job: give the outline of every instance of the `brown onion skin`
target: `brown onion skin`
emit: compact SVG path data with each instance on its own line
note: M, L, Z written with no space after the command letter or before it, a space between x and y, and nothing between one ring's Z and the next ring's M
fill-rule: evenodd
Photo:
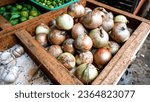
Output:
M115 23L114 28L113 26L112 31L110 35L112 39L118 43L122 43L126 41L127 41L130 36L130 33L128 29L126 24L124 23L118 22L120 23Z
M79 50L84 52L85 51L89 51L92 47L93 43L91 39L88 35L82 35L84 36L79 36L75 39L74 44L75 48Z
M87 31L81 23L76 23L73 27L71 31L72 38L74 38L74 39L78 37L79 35L83 35L87 34Z
M75 52L75 49L73 43L74 45L74 39L69 38L67 39L63 42L62 48L64 52L68 52L72 54L76 53Z
M57 59L61 62L64 66L65 67L69 70L72 70L75 66L75 62L76 64L75 59L75 58L71 53L65 52L66 53L62 53L60 56L59 55Z
M92 63L93 61L93 54L89 51L85 51L87 52L82 52L76 55L76 64L79 65L85 63Z
M66 39L66 34L68 34L64 31L59 30L57 29L53 29L48 36L48 39L51 44L58 45L62 44L65 39Z
M64 53L63 52L60 46L58 45L52 45L47 49L48 53L50 53L53 57L57 58L60 54Z
M107 48L100 48L95 52L94 57L94 61L97 66L99 66L107 64L112 57L112 55L109 49Z
M39 35L38 33L35 37L35 40L41 45L45 47L46 47L48 43L47 34L41 33Z

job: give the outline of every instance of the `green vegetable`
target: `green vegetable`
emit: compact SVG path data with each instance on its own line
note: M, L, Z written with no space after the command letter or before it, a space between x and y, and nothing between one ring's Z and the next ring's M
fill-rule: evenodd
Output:
M7 5L6 8L6 9L10 11L12 7L11 5Z
M38 16L38 12L34 10L31 10L30 13L30 15L34 17Z
M23 6L22 11L27 11L28 10L25 6L24 8Z
M12 15L10 19L10 20L15 19L20 17L20 15L18 14L14 15Z
M10 10L10 12L16 12L18 10L14 7L11 7Z
M18 4L17 3L16 8L18 10L20 10L24 7L22 5Z
M29 19L33 19L34 17L33 16L29 16Z
M10 18L10 13L8 12L4 12L3 15L3 17L7 19L8 21Z
M17 19L13 19L15 20L10 20L10 23L13 25L15 25L19 23L19 20Z
M21 11L20 14L22 17L26 17L26 19L29 15L27 11Z
M23 22L27 20L27 18L25 17L20 17L20 22Z

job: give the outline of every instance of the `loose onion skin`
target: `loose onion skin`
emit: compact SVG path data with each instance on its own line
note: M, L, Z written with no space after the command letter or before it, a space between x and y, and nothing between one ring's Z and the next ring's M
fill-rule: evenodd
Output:
M109 38L109 37L106 31L103 31L105 30L101 27L102 28L97 28L90 31L89 35L93 42L93 46L96 48L100 48L106 46L108 44Z
M107 48L101 48L97 50L94 55L94 61L97 66L102 66L108 63L112 56L110 50Z
M71 53L65 52L66 53L62 53L58 58L58 59L64 66L65 67L69 70L73 69L74 66L75 68L75 58Z
M50 53L53 57L57 58L60 54L64 53L63 52L60 46L58 45L52 45L47 49L48 53Z
M78 18L83 16L85 12L85 10L83 6L83 5L76 3L72 4L68 7L67 13L73 17L76 18Z
M79 79L80 80L85 84L87 84L91 82L97 77L98 73L97 69L94 65L86 63L79 65L76 70L75 74Z
M63 43L62 48L64 52L68 52L72 54L76 53L75 52L75 49L73 45L74 43L74 39L68 38L70 39L66 39Z
M47 35L48 37L48 35L44 33L39 33L41 34L37 34L35 37L35 40L41 45L45 47L47 46L48 42Z
M74 39L78 37L79 35L83 35L87 34L87 31L81 23L76 23L73 27L71 31L72 38L74 38Z
M93 61L93 54L89 51L85 52L83 52L76 55L76 64L79 65L85 63L92 63Z
M80 35L82 36L78 36L75 40L74 44L76 49L77 49L84 52L85 51L89 51L92 47L93 43L91 39L88 35L82 35L84 36Z
M110 35L112 39L118 43L122 43L129 39L130 35L130 33L125 23L124 23L118 22L120 23L115 23L114 28L113 26L112 33Z
M82 23L86 28L90 29L94 29L100 26L101 24L102 26L102 17L100 12L95 10L96 11L92 10L94 11L89 12L82 17L80 21L81 23L82 21Z
M74 21L72 17L68 14L63 14L59 16L56 18L56 25L58 29L66 30L70 30L73 26L74 25Z
M45 34L49 34L50 29L49 28L46 24L42 23L40 25L36 27L35 33L38 34L44 33Z
M107 12L106 18L103 22L102 26L105 31L108 32L112 29L114 25L113 15L110 11L108 14Z
M63 42L66 38L66 33L67 35L66 31L62 31L57 29L53 29L48 36L48 38L49 42L55 45L59 45L63 43Z
M109 41L108 46L108 47L110 50L110 51L112 54L113 55L117 53L120 47L120 45L114 41Z

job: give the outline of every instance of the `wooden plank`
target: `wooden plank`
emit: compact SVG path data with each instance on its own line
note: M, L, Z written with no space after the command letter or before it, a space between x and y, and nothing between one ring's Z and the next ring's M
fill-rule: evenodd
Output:
M5 6L5 5L14 3L18 0L0 0L0 7Z
M4 18L4 17L0 15L0 27L1 29L5 29L13 26Z
M37 43L37 41L33 39L33 38L27 31L24 30L20 31L19 31L15 33L15 34L23 44L30 52L43 66L42 68L45 73L47 73L47 75L52 75L48 77L54 76L53 77L59 84L66 85L78 85L82 84L74 75L69 72L69 70L68 70L58 61L48 53L44 49L41 45ZM35 60L34 58L33 60Z
M116 83L116 82L120 76L121 74L127 67L131 62L137 52L142 44L143 44L150 31L150 25L146 23L142 22L141 24L134 32L131 36L130 38L122 47L118 52L112 59L100 74L93 82L92 84L112 84Z
M135 19L146 23L150 24L150 20L144 18L134 15L131 13L118 9L105 4L98 2L94 0L87 0L87 5L88 3L94 5L92 4L106 8L111 11L117 14L121 14L126 16L127 17L131 19Z

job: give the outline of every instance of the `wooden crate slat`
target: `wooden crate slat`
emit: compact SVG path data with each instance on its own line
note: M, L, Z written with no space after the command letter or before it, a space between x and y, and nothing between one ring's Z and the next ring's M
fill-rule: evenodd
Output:
M0 15L0 27L1 29L5 29L13 26L4 18L4 17Z
M33 39L33 38L27 31L23 30L21 31L19 31L15 33L15 34L23 44L30 52L34 57L35 58L41 63L43 67L42 66L43 71L49 75L51 74L53 77L59 84L64 85L78 85L83 84L72 74L58 61L48 53L46 51L37 41ZM33 60L35 60L34 58ZM49 77L51 77L50 75Z
M121 74L127 67L131 62L137 52L142 44L143 44L150 31L150 25L146 23L143 22L135 31L130 38L123 46L119 51L113 58L110 62L100 74L94 81L92 84L112 84L116 83L117 79L119 78Z
M0 7L5 6L5 5L14 3L18 0L0 0Z

